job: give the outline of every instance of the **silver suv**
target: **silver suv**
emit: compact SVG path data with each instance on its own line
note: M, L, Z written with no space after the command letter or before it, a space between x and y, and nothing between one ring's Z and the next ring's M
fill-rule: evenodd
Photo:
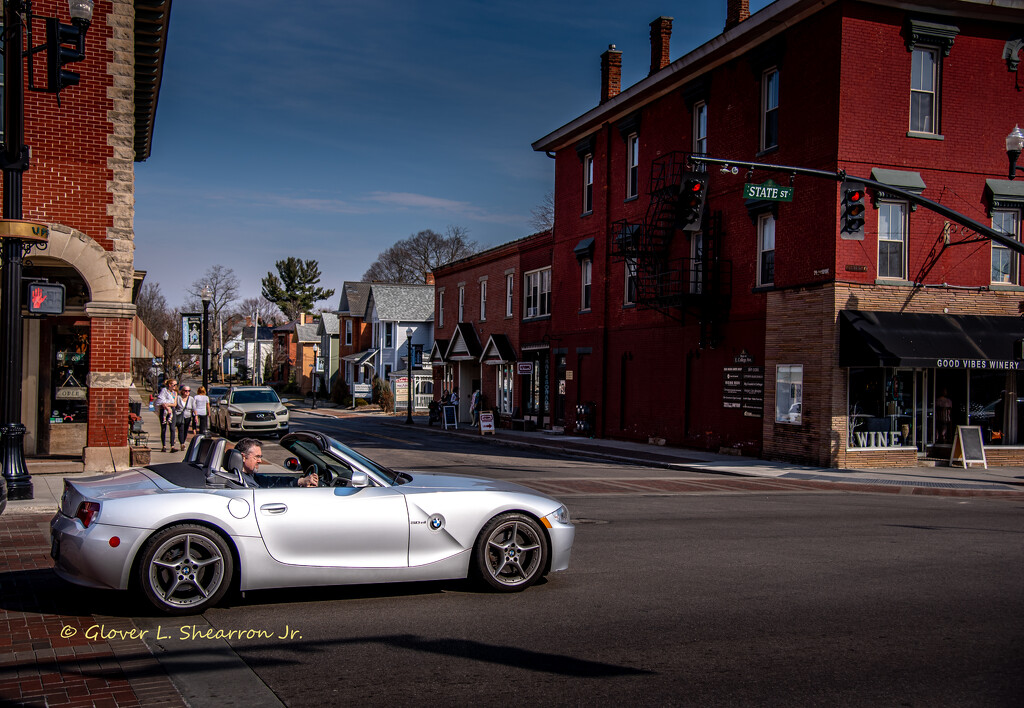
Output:
M246 435L270 435L281 436L289 431L289 412L273 389L265 386L237 386L231 388L216 404L212 424L213 429L226 437Z

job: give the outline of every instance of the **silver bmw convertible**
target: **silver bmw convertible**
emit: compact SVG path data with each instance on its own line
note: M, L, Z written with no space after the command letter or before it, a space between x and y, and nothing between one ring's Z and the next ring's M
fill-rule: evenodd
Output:
M243 475L240 453L218 438L196 436L181 463L158 464L94 478L66 480L59 510L51 522L52 553L57 575L73 583L96 588L138 589L156 609L169 614L196 614L221 601L229 590L476 578L496 592L523 591L548 573L568 568L575 529L563 504L541 493L516 484L471 477L392 471L322 433L302 431L285 436L281 441L289 456L283 468L264 464L257 475ZM317 472L320 487L297 487L297 478Z

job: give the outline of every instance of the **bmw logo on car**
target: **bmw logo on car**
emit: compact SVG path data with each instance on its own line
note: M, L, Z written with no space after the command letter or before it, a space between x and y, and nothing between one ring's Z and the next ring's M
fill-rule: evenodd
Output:
M445 520L443 516L439 514L435 514L430 517L428 522L431 530L438 531L444 528Z

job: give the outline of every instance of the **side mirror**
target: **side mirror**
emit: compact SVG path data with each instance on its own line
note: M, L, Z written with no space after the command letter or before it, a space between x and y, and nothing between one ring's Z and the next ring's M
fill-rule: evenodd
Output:
M370 482L367 473L353 470L349 484L350 487L355 488L362 488L370 486Z
M294 457L290 457L285 460L284 465L285 468L291 471L298 471L300 468L300 462L298 458Z

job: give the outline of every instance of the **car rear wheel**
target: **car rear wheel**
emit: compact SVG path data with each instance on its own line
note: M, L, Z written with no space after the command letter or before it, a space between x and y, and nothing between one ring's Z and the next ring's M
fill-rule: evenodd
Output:
M220 534L206 527L192 524L180 524L162 530L149 539L142 552L138 578L143 594L154 607L167 614L198 614L219 602L230 588L234 572L234 559L228 544Z
M546 567L548 554L548 542L545 534L537 522L529 516L519 513L506 513L493 518L482 530L474 547L474 561L476 573L484 583L492 589L502 592L521 591L538 581L542 576Z

